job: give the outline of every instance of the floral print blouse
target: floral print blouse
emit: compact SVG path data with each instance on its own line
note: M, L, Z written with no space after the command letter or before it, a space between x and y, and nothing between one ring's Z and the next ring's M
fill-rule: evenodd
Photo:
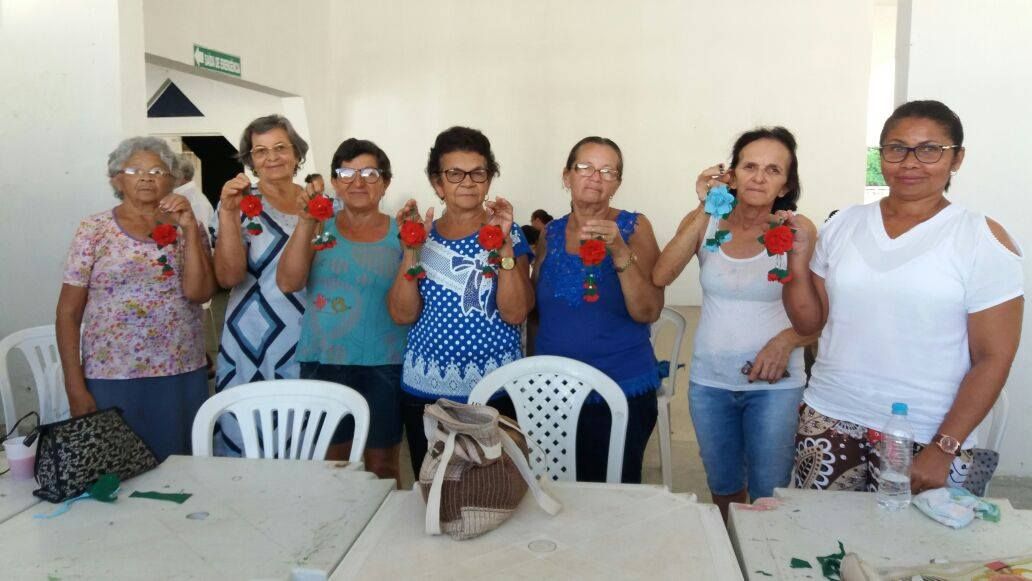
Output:
M81 352L85 376L90 379L126 379L167 376L193 371L205 365L202 307L188 301L183 292L182 279L185 240L181 232L175 244L158 249L155 241L134 238L120 227L112 210L89 216L81 222L75 235L67 258L63 279L63 283L89 289L82 325ZM162 276L162 266L156 262L164 254L173 269L172 276ZM201 231L204 248L210 247L206 233Z

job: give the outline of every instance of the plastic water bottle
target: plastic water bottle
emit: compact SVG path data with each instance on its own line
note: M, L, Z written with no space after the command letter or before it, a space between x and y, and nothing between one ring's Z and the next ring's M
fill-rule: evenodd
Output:
M877 494L877 502L884 510L897 511L905 508L911 503L910 475L913 456L913 447L914 439L913 430L907 418L908 406L904 403L892 403L892 416L882 431L882 439L879 445L880 465L879 487Z

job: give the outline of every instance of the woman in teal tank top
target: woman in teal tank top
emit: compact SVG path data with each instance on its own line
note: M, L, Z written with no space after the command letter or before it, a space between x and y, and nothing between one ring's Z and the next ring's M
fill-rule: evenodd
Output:
M365 466L381 478L398 478L401 434L400 403L401 364L408 328L393 322L386 308L386 296L402 257L395 221L378 209L391 178L390 160L373 142L351 138L341 143L333 157L331 183L338 196L335 217L323 223L324 232L335 237L335 245L317 252L311 240L318 234L319 222L304 212L285 249L277 271L277 284L285 293L307 288L307 301L295 358L301 364L301 378L339 382L360 392L368 402L371 415L370 430L364 456ZM337 427L327 459L346 459L355 426L350 416ZM297 201L302 208L308 197Z

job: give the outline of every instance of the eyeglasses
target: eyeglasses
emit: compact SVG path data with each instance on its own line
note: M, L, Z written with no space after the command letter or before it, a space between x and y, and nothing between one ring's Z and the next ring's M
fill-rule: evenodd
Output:
M344 182L349 183L354 181L357 175L366 183L371 184L378 182L381 178L382 174L379 168L367 167L362 169L346 168L336 168L334 172L337 178Z
M141 177L145 175L154 178L158 178L172 175L171 172L163 168L155 167L148 170L144 170L140 168L128 167L121 170L120 173L128 176L137 177Z
M488 177L488 171L482 168L478 168L470 171L466 171L457 168L453 168L442 171L448 182L455 184L462 183L467 175L476 183L483 183L487 181Z
M617 181L620 177L620 172L615 169L607 167L597 169L592 165L588 163L574 163L574 170L577 175L590 178L597 172L599 173L600 177L603 181Z
M277 143L270 148L262 146L254 147L250 152L253 160L258 161L263 161L274 154L278 157L285 156L289 150L290 152L293 148L291 144L283 143Z
M901 144L880 145L880 155L883 160L890 163L899 163L903 161L911 151L913 152L916 159L920 162L927 164L933 164L939 161L946 150L955 149L959 149L961 145L950 145L924 144L912 147L908 147Z

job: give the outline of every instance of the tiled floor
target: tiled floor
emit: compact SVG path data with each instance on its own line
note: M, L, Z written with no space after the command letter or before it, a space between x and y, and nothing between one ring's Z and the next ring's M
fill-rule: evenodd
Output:
M678 371L676 393L671 404L673 486L674 492L694 492L702 502L709 502L709 494L688 407L686 395L688 376L686 366ZM1016 508L1032 509L1032 477L997 477L992 482L990 496L1001 498L1008 498ZM662 484L662 476L658 440L655 432L646 451L643 479L646 483ZM688 324L686 335L682 345L680 363L687 364L690 360L694 330L698 323L699 307L676 307L684 315ZM407 447L402 445L402 488L411 487L413 480ZM225 302L225 293L217 298L213 307L216 321L222 321ZM662 334L658 339L657 352L664 353L670 350L672 338Z

